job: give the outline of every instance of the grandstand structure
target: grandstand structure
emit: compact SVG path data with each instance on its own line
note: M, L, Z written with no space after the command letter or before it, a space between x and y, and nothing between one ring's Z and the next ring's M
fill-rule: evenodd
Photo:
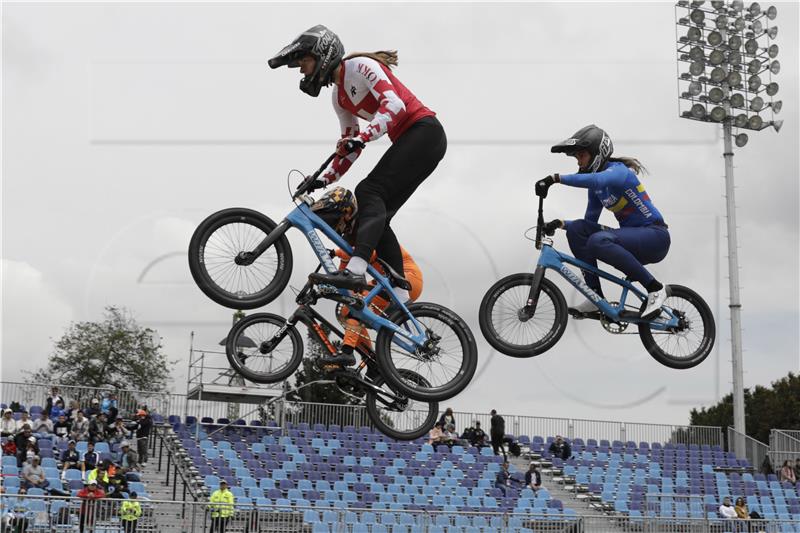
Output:
M760 473L749 454L727 449L722 428L506 416L510 436L521 444L521 456L510 458L513 483L505 495L494 483L503 459L486 448L431 446L424 440L397 442L371 429L357 406L284 405L277 416L234 420L206 415L229 407L229 402L194 402L195 414L185 415L186 398L130 391L131 408L148 400L156 425L149 442L151 457L139 483L130 485L138 493L144 512L136 531L210 531L212 510L208 503L209 494L225 479L236 499L227 532L421 532L658 531L800 531L800 487ZM35 489L23 496L19 494L19 470L14 457L3 457L3 513L15 509L28 519L28 531L78 531L82 519L96 531L121 531L118 499L86 510L94 516L81 518L81 500L75 497L84 482L79 471L68 471L63 481L59 476L57 453L62 444L51 447L42 440L41 455L51 486L62 487L69 497L49 496ZM747 448L778 458L800 457L800 434L776 429L770 448ZM720 519L718 509L724 496L745 498L751 511L758 511L764 520L745 523ZM0 398L5 403L26 401L34 413L33 397L43 398L50 387L3 383ZM531 462L541 466L544 487L536 492L521 485L523 473ZM557 433L567 438L573 450L569 460L553 457L548 446ZM456 420L462 429L484 415L456 413ZM117 450L101 443L97 450L110 456ZM67 387L61 387L66 398L71 394Z

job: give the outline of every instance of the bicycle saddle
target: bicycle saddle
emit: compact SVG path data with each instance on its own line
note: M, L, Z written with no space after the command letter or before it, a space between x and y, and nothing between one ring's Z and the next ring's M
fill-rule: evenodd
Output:
M388 263L381 259L377 257L377 261L381 266L385 273L386 277L388 277L391 283L395 286L405 290L411 290L411 285L409 281L400 274L393 269Z

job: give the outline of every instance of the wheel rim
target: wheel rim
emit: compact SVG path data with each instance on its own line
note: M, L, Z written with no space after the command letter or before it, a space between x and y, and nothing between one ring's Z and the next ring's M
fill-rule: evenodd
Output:
M466 365L468 346L464 345L455 330L446 322L436 317L428 316L419 316L415 314L415 318L431 337L431 332L438 340L429 349L410 353L392 342L390 346L392 363L401 375L408 376L404 371L409 371L421 377L424 383L404 378L403 382L413 389L436 390L448 388L463 375L463 371ZM415 334L416 330L410 322L404 322L398 326Z
M516 285L505 290L498 296L491 309L491 325L498 339L509 345L521 347L537 344L551 332L557 323L555 302L545 290L541 290L534 317L523 320L520 311L526 306L530 293L530 285Z
M375 410L382 422L397 432L409 435L429 430L428 421L432 411L436 409L436 404L412 400L399 393L395 393L385 382L378 385L387 394L379 394L385 401L390 402L388 406L377 398L369 401L374 401ZM425 385L424 380L406 371L402 372L405 382ZM391 396L402 398L399 402L391 402Z
M271 246L257 259L252 264L242 265L235 263L239 253L252 251L268 235L264 230L249 223L239 222L231 222L220 225L209 234L203 249L202 260L208 278L219 290L227 293L232 297L242 299L250 298L265 290L275 278L279 263L278 252L275 246Z
M294 356L294 346L290 335L286 335L277 345L269 346L269 342L284 325L267 322L255 322L248 325L238 332L235 339L237 353L236 360L241 367L254 374L273 375L286 370L290 365ZM268 346L272 349L267 351Z
M705 327L700 309L691 301L683 297L673 296L667 299L663 305L673 310L683 324L683 328L675 332L655 330L650 331L657 346L664 354L677 361L689 360L695 357L705 344Z

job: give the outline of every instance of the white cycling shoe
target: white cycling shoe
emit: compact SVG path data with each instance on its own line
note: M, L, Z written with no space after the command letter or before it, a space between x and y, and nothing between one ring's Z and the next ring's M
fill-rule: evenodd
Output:
M668 296L665 287L655 292L648 293L647 298L647 304L644 310L641 314L641 318L656 318L660 313L661 308Z

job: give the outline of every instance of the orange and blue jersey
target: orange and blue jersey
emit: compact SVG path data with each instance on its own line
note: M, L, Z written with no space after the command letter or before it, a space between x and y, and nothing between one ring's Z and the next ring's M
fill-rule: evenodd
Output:
M610 210L615 216L621 227L644 227L656 223L663 224L664 220L661 214L655 206L635 173L622 162L610 162L604 170L598 172L560 175L560 184L588 189L588 203L584 219L593 222L597 222L603 208Z

